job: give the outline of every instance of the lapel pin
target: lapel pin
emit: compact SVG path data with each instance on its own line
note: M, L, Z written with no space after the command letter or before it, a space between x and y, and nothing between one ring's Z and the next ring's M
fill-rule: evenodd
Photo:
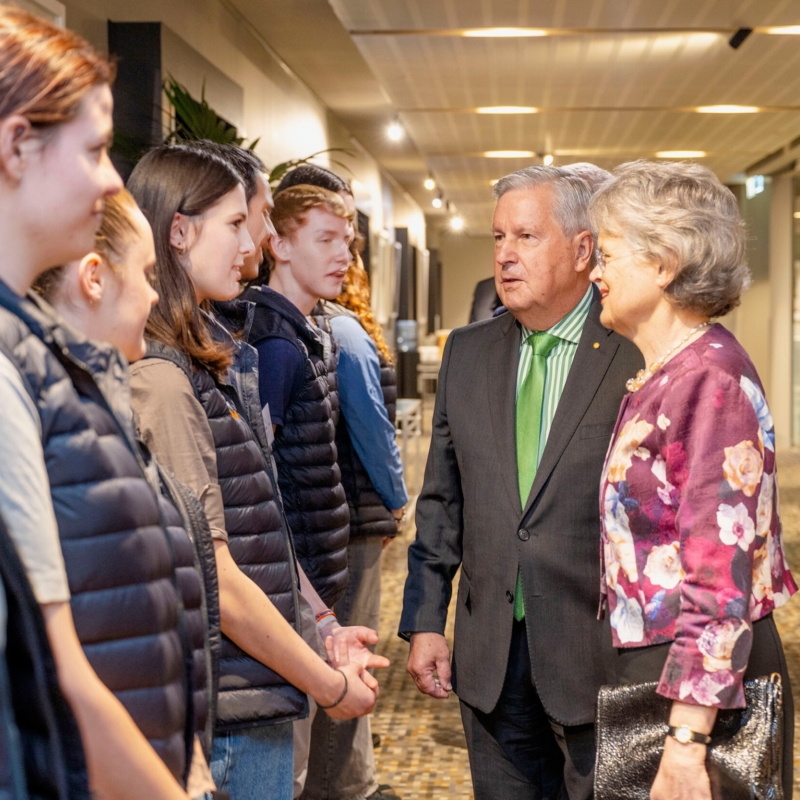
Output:
M593 344L593 348L595 349L599 349L600 347L600 343L598 342L594 342Z

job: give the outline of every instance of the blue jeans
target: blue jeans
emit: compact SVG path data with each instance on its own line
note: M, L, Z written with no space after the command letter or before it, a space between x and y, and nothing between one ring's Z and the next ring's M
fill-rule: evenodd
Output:
M231 800L292 800L293 788L293 730L291 721L245 730L241 732L220 734L214 738L212 758L210 766L213 778L218 788L229 793Z

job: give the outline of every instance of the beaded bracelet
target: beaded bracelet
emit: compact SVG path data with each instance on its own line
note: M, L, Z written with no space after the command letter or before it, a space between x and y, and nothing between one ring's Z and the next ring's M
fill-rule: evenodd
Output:
M325 609L325 610L315 615L315 618L318 629L322 628L326 624L330 624L330 622L325 622L328 618L332 618L333 621L337 621L335 613L330 609Z
M330 705L325 706L317 703L318 708L324 710L328 710L333 708L340 704L346 695L348 690L348 682L346 674L339 668L334 669L343 676L344 680L344 687L342 692L338 699L334 703Z

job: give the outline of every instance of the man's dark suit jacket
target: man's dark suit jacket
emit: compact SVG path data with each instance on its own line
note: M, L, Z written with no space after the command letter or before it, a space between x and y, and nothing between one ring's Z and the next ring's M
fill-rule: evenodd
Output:
M566 726L594 722L598 688L607 682L612 645L609 631L597 618L600 583L599 483L602 466L628 378L644 365L640 353L631 343L599 324L600 307L596 292L525 509L521 506L518 487L515 436L515 391L521 332L511 313L453 331L445 346L434 413L432 442L416 513L417 537L409 550L409 569L399 630L404 639L414 632L444 632L452 580L462 566L457 602L453 659L453 687L461 700L484 712L492 711L500 695L506 671L513 622L513 599L518 566L522 571L528 636L535 686L549 717Z
M497 292L494 278L488 278L477 283L475 288L472 305L470 312L469 323L491 318L500 304L500 300Z

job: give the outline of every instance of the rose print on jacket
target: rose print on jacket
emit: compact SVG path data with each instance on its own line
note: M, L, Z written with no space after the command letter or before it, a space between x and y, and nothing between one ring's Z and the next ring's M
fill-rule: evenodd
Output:
M732 489L741 491L748 497L752 497L760 484L763 471L763 460L761 452L749 440L741 442L733 447L725 447L725 459L723 465L723 473L726 480Z
M723 708L744 706L743 678L752 639L752 623L785 602L797 589L784 558L776 481L773 420L748 355L725 329L716 324L664 365L642 388L624 399L603 473L600 496L605 580L614 646L630 648L672 641L657 692L667 698Z
M680 545L677 541L672 543L653 547L647 557L647 561L643 571L653 585L673 590L685 576L680 560Z
M721 621L715 621L706 626L697 643L698 648L703 655L703 666L707 672L718 672L724 670L732 670L732 658L735 645L740 636L749 629L747 623L739 619L728 618Z
M617 604L610 618L610 623L620 642L625 644L641 642L644 635L644 628L642 610L638 602L627 598L618 585L615 590L617 597Z
M744 504L740 503L735 508L725 504L720 505L717 512L717 523L720 529L719 538L726 545L737 545L746 552L755 538L755 526Z
M605 512L607 524L607 534L606 563L610 566L608 584L612 589L616 587L618 571L620 567L630 581L638 581L638 576L635 549L623 498L609 483L606 488L605 507Z
M634 418L626 423L620 432L614 445L608 461L608 480L615 483L625 480L625 476L632 463L633 456L639 449L644 440L655 427L644 420L640 421L638 413Z
M774 451L774 444L775 440L774 431L774 423L768 406L762 390L752 381L748 378L742 375L740 379L740 385L751 404L756 414L764 446L771 451Z

